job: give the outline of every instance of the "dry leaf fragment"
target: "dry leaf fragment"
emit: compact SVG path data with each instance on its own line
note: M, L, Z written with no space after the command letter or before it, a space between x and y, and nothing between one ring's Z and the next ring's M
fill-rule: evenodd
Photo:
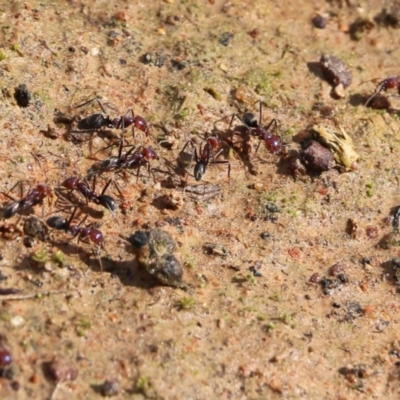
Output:
M319 140L324 144L331 149L334 155L335 160L339 163L343 165L347 169L352 169L360 156L355 152L353 143L352 139L339 124L339 131L333 129L329 127L325 127L320 125L314 125L312 129L317 135Z

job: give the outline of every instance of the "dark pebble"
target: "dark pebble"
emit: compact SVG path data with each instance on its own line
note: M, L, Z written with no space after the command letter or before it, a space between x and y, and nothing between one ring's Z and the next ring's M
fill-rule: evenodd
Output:
M14 95L18 105L21 107L28 107L31 100L31 94L28 90L27 86L25 84L21 84L15 89L15 93Z
M320 15L317 15L312 18L312 23L314 27L320 29L324 29L326 26L328 21L327 18L324 17Z
M333 168L335 165L334 157L331 151L318 142L313 140L310 140L303 144L304 148L301 153L301 157L304 164L306 165L307 169L317 172L327 171Z
M351 84L352 80L352 73L348 66L340 59L334 56L328 55L322 55L320 61L320 66L324 77L329 83L335 87L341 83L345 89Z
M231 42L234 36L234 34L229 32L225 32L220 36L219 41L219 43L225 46L227 46L232 43Z

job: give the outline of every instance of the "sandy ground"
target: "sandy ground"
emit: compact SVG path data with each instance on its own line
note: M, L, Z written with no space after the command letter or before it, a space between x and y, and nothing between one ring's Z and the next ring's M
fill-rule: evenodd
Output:
M400 41L395 2L314 1L108 1L1 1L0 7L1 161L0 191L4 217L13 197L17 202L43 183L52 189L41 203L25 209L16 202L17 213L0 222L0 362L2 374L0 393L1 399L94 399L109 395L117 399L398 399L400 374L399 293L395 258L400 257L399 236L393 227L393 215L400 202L398 164L400 150L398 112L400 100L391 96L382 111L363 106L381 80L398 73ZM112 120L132 109L149 123L149 136L128 126L124 135L126 144L153 148L160 157L139 170L105 172L98 177L95 190L98 195L111 177L113 181L106 193L119 204L115 214L59 188L67 177L88 178L88 170L109 156L117 156L121 129L105 129L92 135L77 128L80 119L102 111L96 102L73 108L97 96ZM175 255L182 266L187 290L161 284L138 262L128 239L134 232L158 228L168 232L176 243ZM341 126L353 140L352 148L359 160L318 173L296 161L313 125L339 132ZM24 224L33 215L40 223L55 215L68 220L75 205L79 206L70 225L75 225L88 214L81 226L102 231L106 243L102 249L59 229L30 240L24 233ZM271 154L257 137L229 133L231 115L252 112L258 117L259 99L263 105L262 126L276 118L276 132L284 144L282 154ZM197 156L210 159L201 183L194 180L191 144L181 155L181 150L190 139L198 149L216 122L223 150L217 162L206 152ZM352 82L341 98L336 98L318 63L322 54L339 57L352 72ZM26 85L29 99L14 94ZM237 117L230 126L242 125Z

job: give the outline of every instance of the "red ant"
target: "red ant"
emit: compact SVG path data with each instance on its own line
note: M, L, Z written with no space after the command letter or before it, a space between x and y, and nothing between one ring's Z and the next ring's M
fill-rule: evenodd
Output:
M107 189L112 181L111 178L107 183L99 196L94 192L95 179L93 185L93 189L90 188L88 182L85 180L81 180L77 177L70 177L60 185L72 191L76 190L88 201L90 201L98 205L102 205L105 209L106 208L111 212L115 211L116 207L116 203L114 199L110 196L104 194Z
M246 135L244 139L245 145L244 151L248 155L251 151L251 147L249 143L249 132L260 139L260 141L255 152L256 154L262 141L264 141L266 147L270 153L279 155L282 151L283 146L281 137L272 133L277 127L277 120L272 118L271 122L265 127L261 126L262 116L262 101L257 101L260 105L259 117L258 121L254 114L250 112L245 112L241 117L237 114L233 114L229 126L230 131L235 118L239 119L246 131L244 133L242 129L232 132L235 134L241 134ZM214 129L217 130L216 125L219 121L223 120L227 117L225 117L214 123Z
M217 164L228 164L228 177L230 180L230 171L231 167L229 161L225 160L216 160L217 157L222 153L223 149L222 147L223 143L221 140L214 136L206 137L206 142L204 146L200 145L199 153L192 140L188 141L183 148L180 153L182 154L186 148L190 144L193 149L191 163L195 158L194 176L196 181L200 181L205 173L207 167L210 162L210 158L212 158L212 163Z
M25 197L18 201L9 195L3 192L4 195L14 201L7 205L3 210L2 217L5 219L9 219L18 212L23 211L35 205L39 204L51 193L51 189L45 184L38 184L36 188L32 189Z
M253 134L261 140L257 147L255 153L257 153L262 140L265 142L265 146L271 154L280 154L282 150L282 141L280 137L272 133L277 127L277 123L276 119L272 119L270 123L265 127L260 126L262 119L262 103L263 102L259 101L260 106L259 117L258 121L256 117L253 113L247 112L243 114L241 119L239 115L235 114L232 119L236 116L249 130Z
M366 101L365 106L368 106L371 100L381 92L383 91L385 92L390 89L397 89L400 96L400 77L396 76L390 76L379 83L376 90L372 96Z
M110 171L118 169L138 169L137 176L139 176L139 172L141 167L147 164L149 173L150 173L150 160L158 160L159 156L153 148L149 147L139 146L135 151L135 146L132 146L131 149L124 154L122 154L123 144L123 139L122 137L120 144L118 156L112 156L105 159L100 165L98 169L102 172L105 171Z
M72 238L78 237L78 243L82 240L88 239L100 248L104 248L104 236L100 230L91 226L82 226L87 219L87 215L76 225L71 224L78 208L75 207L69 219L64 218L59 216L55 216L48 218L46 222L48 226L54 229L64 231L68 234L72 235ZM101 260L99 259L101 270L103 270Z
M149 134L149 129L146 121L143 117L139 116L135 116L133 111L130 107L125 115L118 118L111 119L111 117L106 113L105 109L97 96L94 98L73 108L79 108L88 104L96 100L103 113L96 113L89 116L79 121L77 125L78 129L86 131L93 131L98 130L104 127L119 129L121 128L123 129L132 125L143 132L148 136ZM131 116L127 115L131 112Z

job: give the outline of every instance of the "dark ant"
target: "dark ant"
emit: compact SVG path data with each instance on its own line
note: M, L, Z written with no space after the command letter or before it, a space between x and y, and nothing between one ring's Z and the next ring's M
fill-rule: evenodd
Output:
M230 131L235 118L239 119L244 126L247 129L245 141L245 150L246 154L249 154L251 150L248 134L250 133L259 138L260 140L255 152L256 154L263 140L267 149L272 154L277 155L281 154L283 145L281 137L272 133L277 127L277 120L272 118L271 122L265 127L261 126L262 116L262 102L258 101L260 105L259 116L258 121L254 114L250 112L245 112L241 117L237 114L233 114L229 126ZM238 131L232 132L238 134L244 130ZM218 121L214 123L214 127L219 122Z
M255 152L256 154L262 141L264 141L266 147L271 154L280 154L282 151L282 141L280 137L272 133L277 127L277 123L276 119L272 119L270 123L265 127L260 126L262 119L262 103L263 102L259 101L260 106L259 115L258 121L256 117L253 113L247 112L243 114L242 118L236 114L235 115L249 130L251 133L260 139L260 142L257 147Z
M181 155L189 144L193 148L191 164L194 158L195 159L194 176L196 181L200 181L204 175L207 167L210 162L210 158L212 158L212 163L217 164L228 164L228 177L230 180L230 169L231 169L229 161L225 160L216 160L217 157L222 153L223 149L222 147L223 143L220 139L214 136L210 136L205 139L207 140L203 148L201 144L198 152L192 140L189 140L182 149Z
M104 236L100 230L91 226L82 226L87 219L87 215L76 225L71 225L75 215L78 208L75 207L69 219L64 218L59 216L55 216L48 218L46 222L48 226L54 229L64 231L68 234L72 236L72 238L78 237L78 243L83 240L88 239L100 248L104 248ZM99 259L101 270L103 270L102 266L101 259Z
M138 169L137 176L139 176L139 172L141 167L147 164L149 173L150 173L150 160L160 160L158 155L153 148L149 147L139 146L135 151L135 146L132 146L131 149L124 154L122 154L123 144L123 139L122 137L120 144L118 156L112 156L107 158L100 164L99 169L101 172L106 171L110 171L120 169Z
M104 194L107 189L112 181L111 179L107 182L100 195L97 195L94 190L95 184L95 179L93 185L92 190L86 180L81 180L77 177L70 177L60 185L72 191L76 190L88 201L90 201L98 205L102 205L105 209L106 208L111 212L115 211L117 206L115 200L110 196Z
M147 123L144 118L139 116L135 116L133 111L130 107L125 115L118 118L111 119L111 118L106 112L103 106L98 97L96 97L88 101L73 108L79 108L88 104L96 100L103 113L99 113L93 114L79 121L77 125L78 129L82 130L93 131L98 130L104 127L119 129L123 129L133 125L133 127L138 129L145 133L147 137L149 134L149 129ZM130 112L132 116L127 116Z
M3 194L14 201L7 205L3 210L2 218L9 219L18 212L24 211L33 206L39 204L51 193L51 189L45 184L38 184L36 188L32 189L25 197L18 201L9 195L3 192Z
M372 96L366 101L365 106L368 106L371 100L381 92L383 91L385 92L390 89L397 89L400 96L400 77L396 76L390 76L379 83L376 90Z

